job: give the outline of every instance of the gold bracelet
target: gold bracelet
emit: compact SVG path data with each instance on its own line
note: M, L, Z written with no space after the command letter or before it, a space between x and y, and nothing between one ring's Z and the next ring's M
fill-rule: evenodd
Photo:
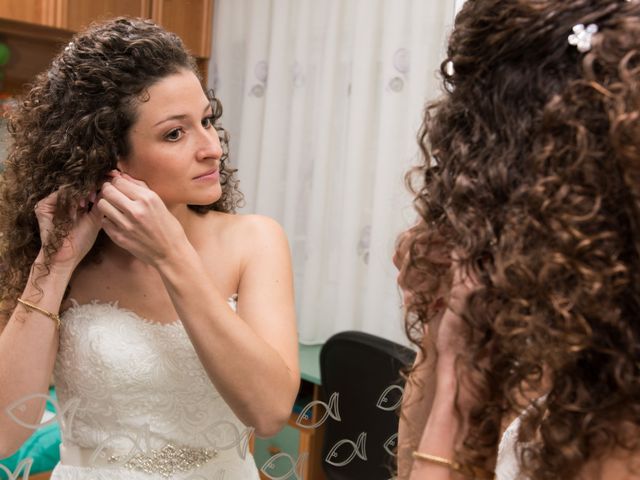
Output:
M441 457L424 453L417 451L413 451L412 456L415 459L426 461L435 464L446 467L461 474L475 479L490 480L494 480L494 474L484 469L473 466L463 465L458 462Z
M35 305L20 298L18 298L17 301L29 309L34 310L50 318L55 321L58 329L60 329L61 320L60 319L59 314L53 313L43 309Z

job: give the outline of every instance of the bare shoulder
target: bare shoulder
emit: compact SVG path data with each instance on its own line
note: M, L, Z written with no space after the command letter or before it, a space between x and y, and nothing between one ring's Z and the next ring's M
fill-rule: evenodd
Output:
M276 220L266 216L254 214L243 215L239 214L217 214L212 226L223 238L225 242L231 242L237 246L245 247L252 250L257 247L271 245L275 242L286 241L286 236L284 230Z
M289 246L285 232L278 222L266 216L251 214L230 214L212 211L213 215L208 215L207 223L202 235L198 241L198 250L208 252L211 259L215 259L215 263L219 269L222 262L228 266L230 271L235 271L241 276L243 271L250 265L262 264L270 258L275 261L288 264L290 260L290 253ZM222 251L224 256L219 256Z
M582 469L580 478L604 480L614 479L619 480L640 480L640 451L637 440L640 428L631 421L625 422L617 426L618 433L621 435L621 440L632 447L630 450L621 446L614 447L603 454L587 462Z

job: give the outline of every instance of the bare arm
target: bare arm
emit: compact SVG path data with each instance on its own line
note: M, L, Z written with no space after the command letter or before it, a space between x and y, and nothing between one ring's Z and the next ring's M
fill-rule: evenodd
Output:
M248 259L241 278L239 289L238 313L234 313L208 276L198 255L188 244L157 266L180 317L210 378L235 413L245 424L253 426L259 436L269 436L276 433L289 417L299 384L298 358L292 280L288 246L284 233L274 221L255 217L247 234L253 245L253 251Z
M409 448L413 447L418 452L452 461L459 443L465 436L465 416L477 402L474 395L464 384L459 384L455 366L458 355L466 348L462 340L460 313L464 308L468 294L474 287L474 283L470 277L462 274L461 268L453 264L453 278L447 307L442 314L432 319L429 324L429 335L425 335L425 349L433 353L428 370L423 371L429 378L425 382L430 391L421 393L432 396L432 403L423 405L429 409L422 415L407 416L407 422L413 422L410 437L400 438L400 443L406 443L399 474L401 479L418 480L456 480L464 478L452 468L432 461L417 458L413 461ZM419 442L415 442L415 431L423 427L419 438ZM406 406L406 400L403 404L403 410ZM425 424L424 415L428 416ZM405 426L405 433L410 427Z
M454 409L454 401L457 383L455 378L453 361L444 362L443 359L439 359L437 385L432 407L417 448L417 451L452 460L454 456L456 442L459 438L462 429ZM409 480L457 480L463 478L448 467L420 460L413 460Z
M10 455L32 434L33 430L22 427L7 414L7 406L29 395L37 393L47 395L58 347L58 333L56 323L39 312L35 312L18 305L11 316L0 337L0 459ZM31 302L50 312L58 312L71 272L64 269L53 269L49 275L40 279L39 284L43 292L41 296L33 284L34 274L33 269L21 298ZM25 404L27 410L14 412L23 423L38 424L45 406L45 401L35 399Z
M21 426L7 414L7 408L27 396L35 394L47 394L58 347L58 332L56 323L43 314L18 304L0 335L0 458L11 455L34 431ZM47 311L57 313L73 271L93 244L100 228L100 218L96 210L88 213L84 205L74 215L74 225L59 251L52 257L48 275L42 276L44 257L41 252L35 261L21 298ZM37 217L43 245L47 243L47 238L56 204L57 194L55 193L40 201L35 213ZM14 415L25 424L38 425L46 403L41 399L35 399L24 404L25 409L13 409Z
M411 454L420 447L420 443L432 410L436 389L436 346L427 324L425 324L422 342L422 351L418 351L413 370L406 383L403 398L399 424L398 458L398 480L407 480L411 473L414 460ZM402 290L403 304L407 306L413 303L412 292L418 288L423 279L408 267L410 263L409 249L414 235L426 226L420 222L399 236L393 262L398 270L398 284ZM434 309L433 316L437 321L443 314ZM443 261L448 260L448 252L442 252Z
M404 480L408 478L413 463L412 452L418 448L421 438L432 408L436 387L434 351L426 334L422 345L427 353L427 359L423 357L422 352L418 351L413 370L405 385L399 424L398 461L398 480Z
M235 240L244 252L239 287L238 313L232 310L207 271L200 256L188 240L180 223L167 209L160 198L143 183L124 174L114 173L114 178L103 186L102 195L97 204L105 216L104 229L114 242L141 260L157 269L210 379L242 422L255 428L258 435L269 436L277 432L289 417L299 384L299 373L291 265L288 245L283 231L277 223L263 217L253 216L245 219Z

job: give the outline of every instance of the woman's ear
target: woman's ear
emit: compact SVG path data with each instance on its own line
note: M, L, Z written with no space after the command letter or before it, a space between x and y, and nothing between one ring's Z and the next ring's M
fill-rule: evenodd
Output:
M122 157L118 155L116 165L116 169L120 171L120 172L124 172L125 171L124 166L125 163Z

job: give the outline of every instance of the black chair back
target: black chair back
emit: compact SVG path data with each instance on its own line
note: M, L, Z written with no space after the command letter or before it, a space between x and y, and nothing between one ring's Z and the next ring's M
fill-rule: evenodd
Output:
M398 414L404 383L399 372L403 367L412 363L416 353L408 348L386 339L362 332L346 331L337 334L328 339L321 350L320 361L322 385L325 396L327 414L323 447L323 468L329 480L388 480L396 470L395 452L397 444Z

